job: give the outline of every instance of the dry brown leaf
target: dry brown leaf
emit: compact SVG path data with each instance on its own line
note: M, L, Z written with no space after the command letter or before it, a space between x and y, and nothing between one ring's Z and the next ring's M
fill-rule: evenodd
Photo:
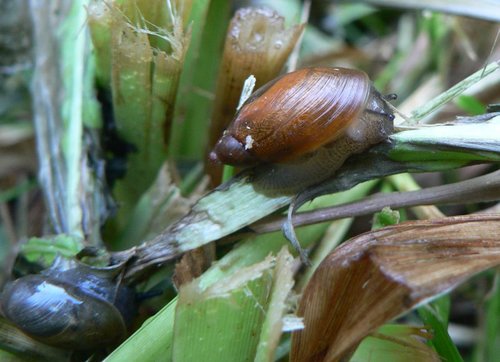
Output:
M349 355L363 338L384 323L406 312L427 299L432 298L453 288L478 272L500 264L500 215L469 215L422 221L409 222L366 233L350 240L329 255L319 266L306 288L301 299L297 314L304 318L305 329L292 334L291 361L337 361Z
M210 267L215 258L215 243L211 243L192 250L184 254L179 263L176 264L172 280L176 288L179 289L184 284L189 282L198 277Z

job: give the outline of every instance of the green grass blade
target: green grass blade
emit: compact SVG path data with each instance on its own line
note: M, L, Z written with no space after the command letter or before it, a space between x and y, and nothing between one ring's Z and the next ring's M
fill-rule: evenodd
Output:
M175 312L175 308L177 304L177 297L154 316L148 319L126 342L121 345L104 360L107 362L119 362L134 359L144 362L171 361L172 352L173 328Z
M443 360L453 362L461 362L463 360L457 348L451 339L447 331L447 324L449 305L449 297L445 295L444 299L439 300L424 306L418 309L418 313L425 325L430 328L433 335L433 339L430 342Z
M210 55L201 52L202 48L209 44L203 44L202 40L204 28L207 24L207 16L211 0L201 0L197 1L193 1L188 23L191 30L191 38L183 66L183 70L180 79L178 95L175 107L175 120L172 134L169 144L169 152L170 156L176 159L185 155L182 150L192 148L198 149L204 145L199 143L192 145L190 144L199 141L205 127L200 121L200 119L188 119L187 115L189 108L195 108L197 98L194 95L195 91L194 84L202 80L194 78L197 76L204 76L199 68L204 69L203 62L204 57ZM221 6L222 15L224 12Z
M269 301L269 293L272 287L274 258L267 257L264 261L239 270L232 275L215 283L205 290L200 289L197 280L180 288L176 313L174 329L173 361L248 361L253 360L258 343L261 328Z
M500 354L500 273L497 269L493 282L491 290L485 301L485 306L481 334L475 348L472 360L476 362L491 361L495 360Z
M271 362L275 360L275 353L282 333L283 325L282 319L288 308L286 302L289 295L294 284L293 274L293 258L284 246L276 258L276 266L274 271L273 284L271 295L269 299L269 304L263 324L254 360L257 362Z
M496 71L500 68L500 62L494 62L489 64L455 85L448 90L416 110L412 113L411 117L413 121L417 121L421 120L431 113L457 96L473 85L480 81L480 80Z
M178 100L179 111L177 115L183 120L176 123L173 136L171 150L174 157L184 159L202 159L207 144L209 120L212 108L215 85L221 56L221 51L230 11L230 2L223 0L211 0L204 20L198 17L193 18L193 36L200 36L199 45L193 38L192 47L192 53L187 55L193 57L186 64L185 74L182 75L184 84L181 89L182 99ZM198 22L203 24L203 29L200 34L196 34ZM192 73L189 80L188 72ZM194 49L197 44L199 49Z
M425 344L424 339L432 336L421 329L423 328L408 325L388 324L381 327L372 335L364 338L349 361L352 362L362 362L366 361L375 362L383 362L387 361L396 362L436 362L440 361L439 357L433 349Z

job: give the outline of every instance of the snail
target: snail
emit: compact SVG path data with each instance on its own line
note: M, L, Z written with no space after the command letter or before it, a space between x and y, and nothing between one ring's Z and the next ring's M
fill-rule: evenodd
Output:
M255 176L254 184L264 189L288 193L294 193L331 178L349 156L363 151L387 139L393 131L393 122L394 116L386 100L372 85L366 73L354 69L317 67L301 69L281 76L260 88L247 99L214 147L209 157L211 161L247 168L259 165L263 165Z
M135 298L134 293L127 287L117 285L113 280L115 270L107 268L94 268L68 259L58 258L51 267L36 275L27 275L7 284L2 293L1 305L4 316L26 334L39 341L60 348L75 350L96 350L115 345L126 337L126 321L133 313Z

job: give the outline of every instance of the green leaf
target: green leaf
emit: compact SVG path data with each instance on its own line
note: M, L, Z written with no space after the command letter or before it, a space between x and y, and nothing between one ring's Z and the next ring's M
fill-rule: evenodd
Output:
M484 114L486 111L486 106L482 103L475 97L466 95L460 95L455 101L455 102L458 106L471 115L477 115Z
M27 243L22 245L21 251L28 261L33 262L39 262L46 267L51 265L56 256L60 255L64 257L71 258L81 250L83 246L83 240L78 237L62 234L51 237L45 237L41 238L35 237L29 239Z
M350 360L350 362L362 362L366 361L375 362L384 362L388 361L395 362L418 362L439 361L439 356L429 347L422 341L431 337L431 335L421 328L407 325L393 325L389 324L381 327L374 333L363 340Z
M484 315L482 319L484 324L475 349L473 361L479 362L486 361L494 361L500 354L500 272L497 270L494 277L491 290L486 298L485 303Z
M372 229L377 229L396 224L398 223L400 219L400 215L398 211L397 210L393 210L388 207L386 207L380 212L375 214L373 220L373 224Z
M260 333L269 303L269 297L273 282L273 274L272 269L275 262L274 258L268 257L262 262L239 270L234 274L215 283L205 290L201 290L198 279L180 288L176 312L174 330L173 361L253 361L259 340Z
M423 306L418 309L418 313L425 325L429 327L434 337L430 342L443 360L453 362L459 362L463 360L457 348L451 339L447 331L450 302L449 296L444 296L436 301Z

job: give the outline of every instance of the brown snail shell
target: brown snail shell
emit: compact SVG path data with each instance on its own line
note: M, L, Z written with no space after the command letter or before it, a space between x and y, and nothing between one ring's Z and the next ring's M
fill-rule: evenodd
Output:
M305 68L282 76L270 82L259 89L246 101L215 146L210 156L211 160L242 167L254 166L260 164L267 164L267 170L260 177L263 187L293 192L329 178L344 162L346 158L388 138L393 131L393 115L382 96L372 85L367 75L362 71L343 68Z

